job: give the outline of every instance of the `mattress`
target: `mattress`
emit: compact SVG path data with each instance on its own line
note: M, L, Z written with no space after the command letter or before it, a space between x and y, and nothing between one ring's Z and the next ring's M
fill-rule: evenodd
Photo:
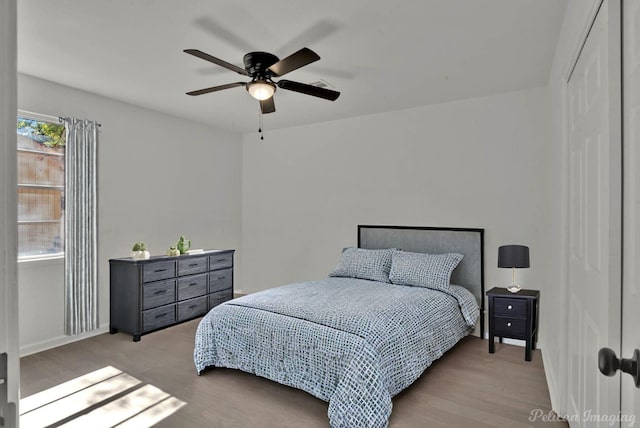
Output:
M301 389L329 403L328 418L331 427L370 428L387 427L392 408L392 397L413 383L429 365L473 330L479 311L475 298L465 288L453 285L446 291L398 285L359 279L332 277L321 280L289 284L229 301L213 309L201 320L196 333L194 360L198 373L210 366L232 368L255 374L285 385Z

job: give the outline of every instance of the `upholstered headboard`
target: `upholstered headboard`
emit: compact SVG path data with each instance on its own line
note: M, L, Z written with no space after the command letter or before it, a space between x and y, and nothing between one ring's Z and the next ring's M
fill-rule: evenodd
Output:
M358 247L369 249L396 248L406 251L436 254L451 252L463 254L464 258L452 274L451 283L465 287L476 297L480 310L480 337L484 337L484 229L394 226L364 225L358 225Z

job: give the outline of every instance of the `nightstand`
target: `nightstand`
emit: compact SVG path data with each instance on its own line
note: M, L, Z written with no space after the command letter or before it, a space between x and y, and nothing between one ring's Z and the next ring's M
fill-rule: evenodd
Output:
M523 289L517 293L511 293L505 288L495 288L487 292L489 307L489 353L494 353L495 346L493 337L498 337L502 344L502 338L526 340L525 361L531 361L531 351L536 348L538 324L538 309L539 291Z

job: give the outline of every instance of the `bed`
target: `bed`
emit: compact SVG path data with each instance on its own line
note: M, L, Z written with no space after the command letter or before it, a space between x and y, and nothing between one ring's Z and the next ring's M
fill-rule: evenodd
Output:
M198 375L208 366L234 368L303 390L329 403L328 416L331 427L370 428L386 427L392 410L392 397L409 386L438 358L469 333L484 335L483 233L483 229L439 228L392 226L358 226L358 248L349 250L351 254L381 257L420 257L424 254L457 254L462 259L447 279L447 287L431 288L393 284L383 278L365 279L343 275L338 268L329 277L321 280L290 284L234 299L214 308L201 320L196 333L194 360ZM387 276L398 278L406 274L394 264ZM341 262L351 256L343 253Z

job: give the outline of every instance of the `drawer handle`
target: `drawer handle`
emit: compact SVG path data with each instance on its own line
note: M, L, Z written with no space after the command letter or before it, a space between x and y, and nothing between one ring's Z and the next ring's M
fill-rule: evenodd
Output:
M507 327L511 327L512 323L511 325L511 322L507 322Z
M198 266L198 263L193 263L188 265L189 267L193 267Z
M159 295L166 294L167 292L167 290L165 289L163 290L159 290L154 293L154 295Z
M226 279L226 276L221 276L223 277L218 277L217 280L221 280Z
M198 307L199 306L195 304L190 306L189 305L189 309L194 309Z
M507 308L508 310L512 310L513 309L512 305L508 305Z
M220 259L216 260L216 262L224 262L227 260L225 259Z
M163 314L156 315L155 318L156 319L157 319L167 316L167 313L163 313Z
M153 271L155 272L156 273L167 271L167 269L158 269Z
M190 282L189 287L194 286L199 284L196 282L192 283L191 284Z

